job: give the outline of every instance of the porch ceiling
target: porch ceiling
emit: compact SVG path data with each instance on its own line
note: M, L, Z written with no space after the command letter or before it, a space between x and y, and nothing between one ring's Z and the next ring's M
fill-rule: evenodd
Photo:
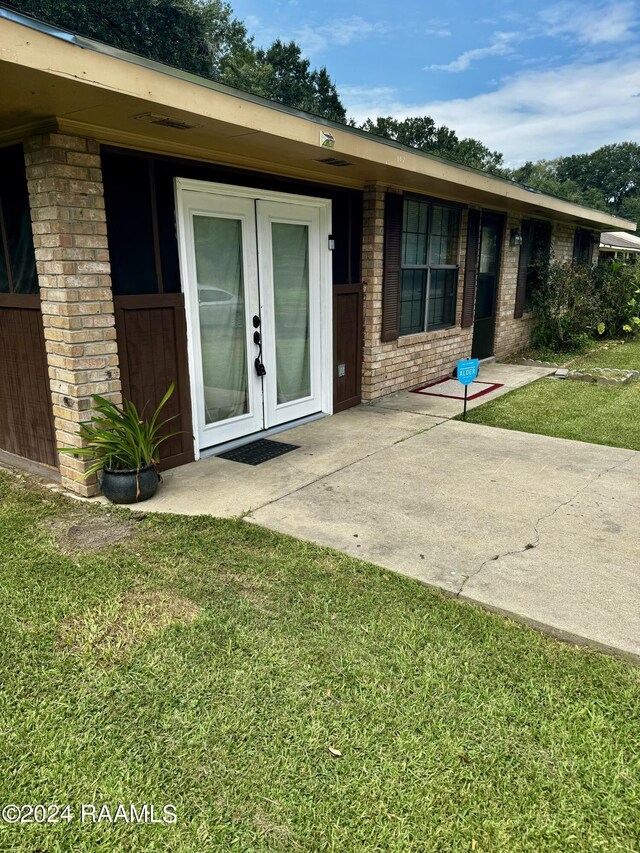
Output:
M634 223L530 190L517 184L462 167L362 133L148 61L86 40L76 39L38 25L12 20L0 9L0 145L45 127L92 136L104 142L215 162L348 187L361 187L372 183L434 195L474 205L565 220L601 230L635 230ZM154 117L184 123L185 129L152 123ZM322 131L329 132L336 140L333 148L321 147ZM318 162L327 157L349 162L341 167Z

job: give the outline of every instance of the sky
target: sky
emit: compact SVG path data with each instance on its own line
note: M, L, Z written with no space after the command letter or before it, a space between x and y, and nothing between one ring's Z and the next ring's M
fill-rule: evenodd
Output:
M461 138L470 136L503 153L509 165L590 151L610 142L640 141L640 0L449 0L437 3L420 0L230 0L236 17L243 19L258 46L268 46L274 39L295 40L314 67L326 66L350 115L359 122L369 117L427 115L455 130Z

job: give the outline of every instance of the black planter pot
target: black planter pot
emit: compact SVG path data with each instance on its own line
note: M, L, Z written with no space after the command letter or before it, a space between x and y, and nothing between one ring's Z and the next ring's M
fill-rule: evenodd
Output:
M140 502L149 499L155 494L159 481L159 476L153 465L148 465L140 469L111 470L105 469L98 479L100 487L103 493L112 503L125 504Z

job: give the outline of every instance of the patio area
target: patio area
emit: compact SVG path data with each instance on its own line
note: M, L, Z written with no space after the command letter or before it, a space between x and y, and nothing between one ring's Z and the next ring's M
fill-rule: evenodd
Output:
M464 423L450 419L462 411L463 400L402 392L275 435L272 440L300 445L297 449L257 466L211 457L167 472L157 495L143 505L145 511L193 515L238 516L280 532L327 545L437 587L450 594L499 611L571 641L582 642L634 659L640 659L640 592L635 568L638 560L637 540L631 519L640 511L640 452ZM479 381L502 386L469 402L470 409L552 372L548 369L490 363L482 365Z
M166 472L157 495L145 503L145 510L191 515L204 514L225 517L247 514L276 501L384 450L431 429L462 412L463 400L403 391L272 436L273 440L299 445L298 449L255 467L212 456ZM548 374L552 369L492 363L482 364L479 381L502 386L469 402L470 409Z

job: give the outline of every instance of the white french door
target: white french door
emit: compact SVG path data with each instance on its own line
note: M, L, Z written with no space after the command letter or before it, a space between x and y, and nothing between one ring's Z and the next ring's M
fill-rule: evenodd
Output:
M176 185L181 272L185 297L196 452L314 414L331 411L331 379L330 270L328 244L331 203L321 200L178 179Z
M295 204L257 200L259 278L262 285L262 318L264 363L270 366L263 383L266 428L313 414L321 410L321 289L318 285L320 281L320 214L319 209Z

